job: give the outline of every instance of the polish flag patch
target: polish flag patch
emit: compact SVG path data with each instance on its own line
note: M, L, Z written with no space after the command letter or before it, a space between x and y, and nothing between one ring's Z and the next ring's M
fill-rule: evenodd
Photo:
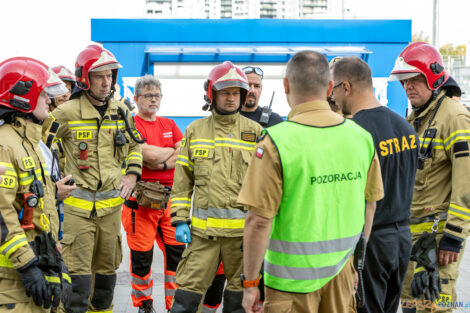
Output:
M262 159L264 153L264 149L259 147L257 147L256 153L256 157L260 159Z

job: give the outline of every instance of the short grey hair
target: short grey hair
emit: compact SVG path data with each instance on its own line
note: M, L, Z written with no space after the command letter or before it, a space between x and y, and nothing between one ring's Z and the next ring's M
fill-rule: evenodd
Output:
M328 62L325 56L317 52L308 50L297 52L289 61L286 70L286 76L291 86L293 92L300 95L315 95L326 94L326 93L330 79L330 71Z
M143 89L147 88L151 86L155 86L157 88L161 91L161 82L156 78L153 75L147 74L137 79L135 86L134 95L138 96L142 95Z

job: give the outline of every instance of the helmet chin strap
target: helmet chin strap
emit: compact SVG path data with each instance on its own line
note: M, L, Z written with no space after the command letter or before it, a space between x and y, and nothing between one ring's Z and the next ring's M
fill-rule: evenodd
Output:
M99 98L94 95L90 89L86 91L85 91L89 96L97 101L98 101L104 104L108 102L113 96L115 91L116 90L112 89L108 96L103 99L104 98Z

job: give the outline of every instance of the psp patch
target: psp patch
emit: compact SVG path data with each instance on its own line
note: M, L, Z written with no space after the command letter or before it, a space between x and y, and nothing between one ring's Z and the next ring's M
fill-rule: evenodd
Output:
M23 164L26 170L27 169L31 169L35 167L35 163L33 158L31 157L24 157L22 160Z
M241 132L241 139L245 141L251 142L255 142L256 140L256 133L252 132Z
M16 177L11 176L7 175L0 175L0 176L2 179L2 181L0 183L0 187L11 189L13 189L16 185Z
M83 140L88 140L92 139L92 131L77 131L76 134L76 139Z
M209 153L209 149L203 149L197 148L199 149L194 149L193 154L193 158L207 158Z
M257 158L262 159L262 158L264 154L264 149L259 147L257 147L256 152L256 154L255 154Z

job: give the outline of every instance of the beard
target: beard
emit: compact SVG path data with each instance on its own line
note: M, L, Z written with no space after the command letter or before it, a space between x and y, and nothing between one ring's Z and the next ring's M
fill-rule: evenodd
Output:
M245 103L245 107L250 108L251 108L255 107L257 103L256 98L256 97L252 95L250 97L250 93L247 97L247 99Z

